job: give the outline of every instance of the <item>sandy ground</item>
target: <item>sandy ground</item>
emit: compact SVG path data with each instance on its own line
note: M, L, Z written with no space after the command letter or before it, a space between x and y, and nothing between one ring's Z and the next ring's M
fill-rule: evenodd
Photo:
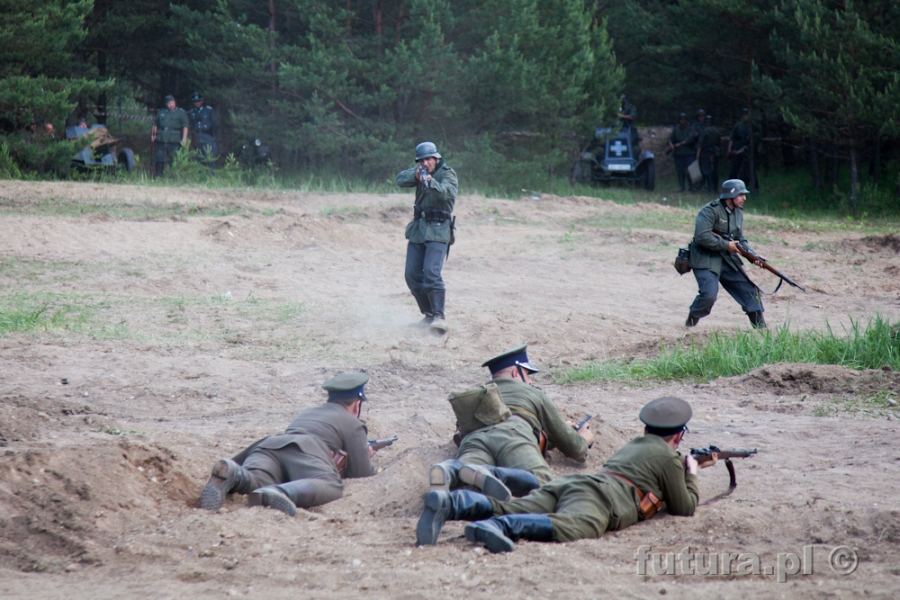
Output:
M671 266L677 247L689 241L695 210L655 205L624 206L585 197L526 197L514 202L464 195L457 200L458 240L445 267L451 333L441 338L411 326L419 317L403 282L404 240L413 195L329 195L134 188L114 185L0 182L0 283L6 303L44 297L59 326L0 338L0 598L215 598L231 596L335 598L643 597L665 595L700 598L895 598L900 596L900 455L896 401L900 374L784 363L709 382L553 384L552 371L596 359L653 356L660 345L704 340L715 331L748 330L747 320L725 292L710 317L690 332L681 325L696 289L692 276L680 277ZM605 458L642 429L635 416L643 403L662 395L680 395L695 407L688 445L758 448L758 456L737 464L739 486L733 495L699 509L693 518L660 517L599 539L567 544L520 543L515 553L494 556L466 543L459 523L448 524L437 547L415 548L414 535L429 463L451 456L454 420L446 396L486 379L481 361L524 341L539 369L538 383L573 420L591 412L598 439L585 466L552 454L554 473L598 471ZM372 437L399 436L399 441L376 455L377 476L347 482L343 500L290 517L233 498L216 514L195 508L212 463L267 433L280 432L298 411L322 401L321 381L344 370L369 372L367 419ZM766 301L769 326L837 331L880 314L894 322L900 319L897 234L787 222L747 214L744 225L757 250L809 290L806 294L787 286ZM688 549L698 555L746 554L727 575L697 575L680 561L673 575L664 573L665 554ZM848 576L829 567L829 554L844 545L856 553L859 568ZM724 467L701 471L701 500L728 487ZM752 571L752 555L758 556L762 575L736 572L738 563ZM754 270L758 283L770 291L775 277ZM641 546L652 555L642 576ZM805 556L802 570L787 553Z

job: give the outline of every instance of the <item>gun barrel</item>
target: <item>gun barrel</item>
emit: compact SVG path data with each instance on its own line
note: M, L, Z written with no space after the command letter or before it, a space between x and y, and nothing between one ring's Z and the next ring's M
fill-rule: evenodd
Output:
M588 414L585 418L580 421L576 426L576 431L581 430L587 422L591 419L593 415L592 414Z
M392 444L398 440L398 436L392 436L394 437L373 440L369 440L368 443L369 446L378 448L379 449Z

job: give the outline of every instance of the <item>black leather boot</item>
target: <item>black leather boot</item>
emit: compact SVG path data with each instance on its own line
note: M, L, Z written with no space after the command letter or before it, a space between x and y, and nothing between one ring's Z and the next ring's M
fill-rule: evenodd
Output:
M535 489L539 488L541 484L535 475L531 472L526 470L502 467L488 467L491 471L509 490L513 497L522 497L527 495Z
M459 472L459 477L462 482L468 485L475 487L488 496L502 501L506 501L510 500L512 496L511 492L500 478L494 471L494 467L483 465L463 465Z
M273 508L291 516L295 516L297 507L308 508L317 505L315 487L306 480L296 480L277 485L266 486L253 491L249 496L248 502L250 506L260 506Z
M689 313L689 314L685 322L685 326L688 327L692 327L696 326L699 321L699 317L694 316L694 315Z
M447 327L445 319L445 290L432 290L428 292L428 296L434 317L430 327L432 331L442 334L447 331Z
M459 482L459 473L460 469L463 465L459 460L451 459L435 464L430 467L429 476L429 485L431 490L449 492L453 488L457 486Z
M230 459L220 459L215 463L210 477L202 492L200 500L200 508L208 510L218 510L227 495L231 493L248 494L251 490L252 480L249 472Z
M434 315L428 295L423 291L418 292L414 292L413 295L420 311L425 316L419 324L423 326L430 326Z
M552 541L552 523L547 515L541 514L519 514L495 517L466 526L465 533L467 540L474 543L482 543L491 553L512 552L515 548L515 543L521 539L545 542Z
M429 492L425 498L425 506L417 525L417 545L435 545L446 520L477 520L489 518L493 513L493 508L490 500L482 494L466 490L459 490L448 493L439 491Z
M747 313L749 319L753 327L757 329L763 329L767 327L766 323L764 319L762 311L754 311Z

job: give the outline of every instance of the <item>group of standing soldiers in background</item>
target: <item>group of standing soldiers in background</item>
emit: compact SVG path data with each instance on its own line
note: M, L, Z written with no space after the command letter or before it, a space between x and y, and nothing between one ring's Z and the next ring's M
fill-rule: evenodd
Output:
M669 149L674 158L676 174L678 179L679 191L684 192L686 185L690 192L703 191L717 192L719 184L719 159L722 155L722 136L718 128L714 125L712 116L707 114L703 109L699 109L693 122L689 123L687 114L683 112L679 114L679 122L673 129L668 142ZM757 188L756 171L758 161L758 152L751 157L750 147L761 148L761 132L758 125L750 121L749 110L744 107L741 119L734 125L730 134L725 155L729 160L729 179L741 179L751 183L752 187ZM689 166L697 160L703 179L697 185L688 174Z
M173 95L168 95L165 99L165 107L159 110L151 128L151 143L154 147L155 175L159 177L163 174L166 164L171 164L175 154L187 142L189 130L193 132L199 153L198 160L210 169L214 168L218 153L217 141L218 119L215 111L212 107L205 105L203 96L196 91L192 96L193 108L186 112L178 106Z

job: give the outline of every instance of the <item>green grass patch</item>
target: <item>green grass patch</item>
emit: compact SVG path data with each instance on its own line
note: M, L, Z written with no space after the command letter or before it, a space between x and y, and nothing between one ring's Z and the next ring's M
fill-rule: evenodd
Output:
M841 365L855 370L880 368L886 365L897 371L900 367L900 323L892 324L877 315L863 327L860 322L851 320L850 328L841 336L835 334L828 324L824 332L814 331L791 332L786 326L761 332L753 330L733 333L714 332L705 344L698 344L693 340L670 347L662 347L657 357L647 360L617 360L606 362L595 362L554 372L554 380L561 384L602 380L613 381L675 380L688 379L703 381L743 374L764 365L784 362Z
M73 329L85 322L90 308L70 296L45 293L34 294L15 293L0 297L0 336L15 333L25 333L37 331L62 330Z

